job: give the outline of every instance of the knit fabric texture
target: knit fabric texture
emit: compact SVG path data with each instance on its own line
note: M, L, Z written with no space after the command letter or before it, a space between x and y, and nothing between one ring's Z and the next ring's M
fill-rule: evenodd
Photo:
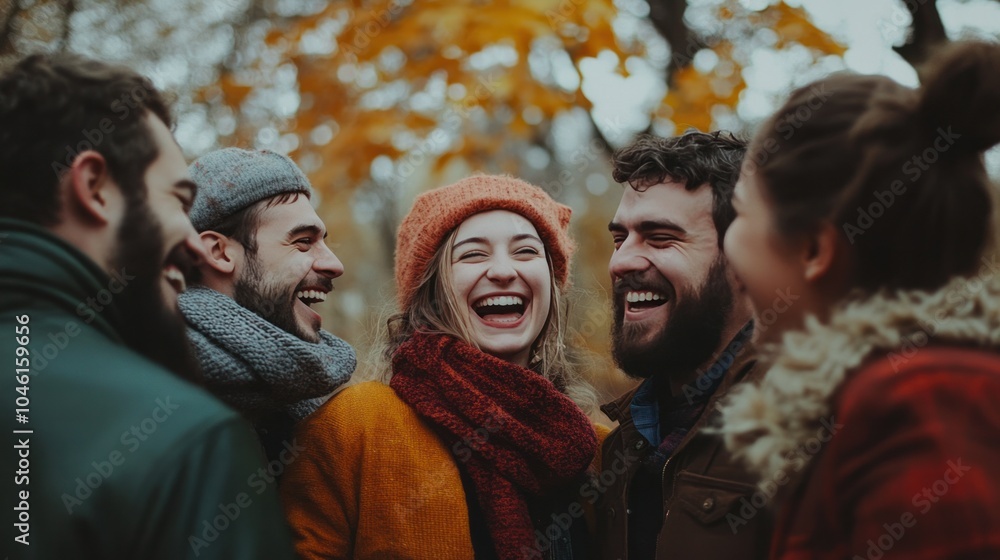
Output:
M189 166L189 174L198 187L198 192L190 212L190 218L197 232L211 230L229 216L258 202L284 193L303 193L311 197L312 189L308 179L298 166L289 157L267 150L245 150L237 148L225 148L204 155Z
M261 412L285 411L297 422L321 406L331 393L349 380L356 366L355 350L346 342L321 329L319 344L305 341L276 326L235 302L232 298L208 288L194 286L179 296L179 307L189 326L188 335L204 372L204 383L213 394L248 416L253 417Z
M551 258L556 281L564 288L569 280L569 263L575 245L567 232L572 209L554 201L545 191L521 180L507 176L476 175L451 185L437 188L422 194L416 198L412 208L399 227L395 255L395 272L398 302L401 310L407 309L433 256L450 232L472 215L493 210L507 210L523 216L534 225Z
M429 426L386 385L373 381L347 387L297 427L296 438L306 448L288 465L279 488L293 534L297 555L303 560L351 559L358 560L383 560L396 557L411 560L474 560L474 555L463 487L454 455Z
M323 560L334 558L373 560L404 558L410 560L473 560L475 556L463 484L458 469L461 458L457 453L472 447L464 443L456 449L444 442L437 431L387 385L372 381L347 387L297 426L296 439L308 443L295 461L288 465L279 488L295 541L296 552L302 560ZM589 500L581 500L588 524L593 522L596 514ZM609 429L595 424L599 442L608 435ZM596 453L590 469L596 474L600 468L600 456Z
M529 500L547 497L577 480L591 462L597 449L597 436L588 418L580 408L549 381L531 370L492 356L454 337L418 332L400 346L392 359L393 375L390 385L398 395L439 431L440 436L452 449L459 461L459 469L467 473L473 484L498 558L505 560L521 559L535 547L535 530L529 508Z

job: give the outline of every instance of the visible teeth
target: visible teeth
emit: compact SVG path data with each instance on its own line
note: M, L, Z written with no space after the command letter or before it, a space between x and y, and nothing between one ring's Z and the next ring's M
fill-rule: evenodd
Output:
M186 289L186 280L183 274L178 268L170 268L166 269L165 274L166 278L169 280L175 281L179 286L181 292L184 292Z
M659 293L649 292L637 292L631 291L626 293L626 301L631 303L647 301L657 301L666 300L667 298Z
M302 299L306 299L322 301L326 301L327 294L325 292L313 290L306 290L304 291L300 291L295 294L296 298Z
M498 296L484 299L477 303L475 307L500 306L523 305L523 299L518 296Z

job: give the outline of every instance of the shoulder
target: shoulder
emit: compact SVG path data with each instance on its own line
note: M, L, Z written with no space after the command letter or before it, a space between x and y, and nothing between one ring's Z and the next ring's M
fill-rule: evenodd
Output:
M51 360L34 362L35 370L31 383L39 392L38 406L44 417L77 419L73 426L60 426L60 430L86 430L91 438L107 437L116 439L134 424L143 432L158 432L144 447L169 449L196 433L204 432L214 426L240 421L240 415L215 397L206 389L179 376L131 349L104 336L96 335L93 327L83 326Z
M899 351L874 356L850 374L834 401L834 414L823 419L825 432L798 447L799 457L823 447L806 494L813 503L834 504L844 527L851 527L858 544L884 533L885 512L918 511L927 515L928 527L948 527L923 539L924 545L948 542L982 542L982 531L1000 526L1000 518L994 514L1000 495L1000 488L990 474L1000 470L1000 450L990 443L1000 431L1000 417L996 413L996 402L1000 401L1000 357L995 352L952 346L928 346L907 352ZM948 481L947 495L936 490L932 497L928 489ZM967 524L967 519L988 520ZM920 539L906 542L917 547ZM953 482L964 477L960 485Z
M368 381L348 386L336 394L325 404L324 408L336 409L348 407L352 409L373 409L378 410L387 406L391 407L406 406L389 385L378 381Z
M940 400L943 395L950 395L952 399L974 406L978 403L987 404L988 396L1000 396L1000 354L987 350L949 346L929 346L921 348L915 347L900 349L873 357L852 373L841 388L837 408L844 415L863 415L871 408L883 409L910 403L937 401L938 406L948 404Z
M143 411L149 409L150 414L159 409L173 416L172 411L183 413L175 415L183 421L164 423L165 431L186 431L196 426L227 424L242 418L239 413L218 399L205 388L185 379L129 350L118 355L104 357L110 363L114 363L115 373L102 379L104 396L101 400L102 404L132 402L131 406Z
M336 394L315 412L300 422L297 433L305 437L314 437L319 439L348 438L363 438L367 434L387 434L405 432L423 432L422 423L416 412L396 394L392 388L382 382L370 381L348 387Z
M638 385L615 399L600 406L600 410L613 421L620 423L623 419L631 417L631 410L630 406L636 395L639 390L640 386Z
M298 424L295 431L295 439L305 447L304 461L296 461L291 470L300 473L318 470L324 471L321 476L341 476L345 473L363 473L367 476L390 472L397 481L420 472L444 470L455 471L454 457L435 431L388 386L376 381L350 386L333 397L318 410Z
M384 424L389 421L413 414L412 409L386 384L376 381L369 381L347 387L333 396L321 407L306 419L307 422L330 424L348 420L360 424L375 423Z
M824 419L826 429L837 435L829 445L833 456L852 458L843 465L888 463L895 458L906 456L911 471L923 462L931 472L946 458L976 458L984 464L1000 465L1000 457L995 450L987 450L976 442L993 440L1000 431L1000 419L995 412L996 402L1000 402L1000 356L993 352L959 347L929 346L908 355L890 353L874 357L852 373L835 398L831 416Z

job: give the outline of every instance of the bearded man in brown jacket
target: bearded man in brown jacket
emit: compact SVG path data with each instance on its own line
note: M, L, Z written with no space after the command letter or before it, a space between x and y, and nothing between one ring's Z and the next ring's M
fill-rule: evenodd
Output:
M616 247L608 266L613 284L613 352L616 363L629 376L644 381L635 389L601 408L618 426L603 443L597 522L601 559L737 560L766 556L772 523L764 498L742 465L732 460L720 439L704 430L717 416L716 403L733 385L751 380L755 374L751 341L755 327L747 301L723 254L722 239L734 216L731 198L747 145L729 134L692 132L673 138L644 137L615 154L614 180L626 184L617 213L609 226ZM778 294L775 313L795 298L790 294ZM766 321L758 321L757 330L766 329Z

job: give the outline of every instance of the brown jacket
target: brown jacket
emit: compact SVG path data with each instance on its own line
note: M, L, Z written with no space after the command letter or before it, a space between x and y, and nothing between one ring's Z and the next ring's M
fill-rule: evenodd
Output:
M735 353L734 363L727 369L723 380L694 426L664 466L662 481L664 519L657 537L655 560L734 560L766 558L773 524L771 512L763 507L764 495L757 496L756 479L739 463L733 460L719 437L703 433L703 427L717 420L717 401L737 383L753 379L757 374L750 344ZM603 493L598 505L597 529L601 559L606 560L623 560L628 557L629 487L643 457L654 450L634 426L630 405L637 390L633 390L616 400L603 406L602 410L619 425L605 440L602 447L601 481Z

